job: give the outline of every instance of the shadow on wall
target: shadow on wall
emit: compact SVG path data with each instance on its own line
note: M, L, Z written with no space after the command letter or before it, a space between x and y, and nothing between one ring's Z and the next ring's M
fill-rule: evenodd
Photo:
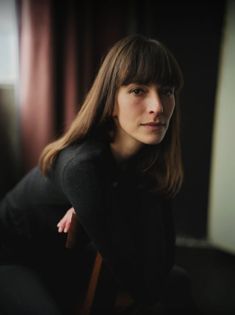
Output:
M9 189L14 185L17 180L19 176L19 160L17 152L18 144L17 120L17 116L15 102L15 91L13 85L1 85L0 88L0 146L1 150L0 159L0 199L4 196Z

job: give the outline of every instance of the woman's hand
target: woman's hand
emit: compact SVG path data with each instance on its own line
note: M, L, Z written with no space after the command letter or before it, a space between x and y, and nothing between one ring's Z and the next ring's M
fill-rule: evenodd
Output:
M73 214L75 214L75 211L73 207L69 209L58 223L57 226L59 234L60 233L65 232L63 233L67 233L69 231L71 224Z

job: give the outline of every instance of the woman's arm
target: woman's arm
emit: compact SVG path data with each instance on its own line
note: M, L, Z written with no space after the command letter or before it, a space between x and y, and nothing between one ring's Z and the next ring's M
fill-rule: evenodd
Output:
M105 196L103 180L98 166L92 161L85 161L77 163L78 162L72 160L64 167L62 176L60 177L62 189L79 218L79 221L91 239L97 247L97 251L101 249L100 246L103 248L107 248L108 240L106 236L106 221L104 209L104 200ZM69 214L71 215L72 210Z

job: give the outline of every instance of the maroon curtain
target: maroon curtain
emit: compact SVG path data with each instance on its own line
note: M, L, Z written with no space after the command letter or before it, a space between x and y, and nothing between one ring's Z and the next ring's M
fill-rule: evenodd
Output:
M94 1L81 1L69 0L65 1L41 0L19 0L20 60L20 121L22 136L22 150L23 166L25 171L33 167L38 161L39 156L45 145L54 139L68 127L92 83L102 57L109 47L118 39L126 34L126 17L127 9L124 5L114 4L109 1L100 2Z
M66 34L65 43L66 51L65 49L64 68L64 75L65 73L64 88L64 127L66 130L73 119L76 111L77 93L76 84L77 86L77 74L76 69L77 65L76 56L76 43L77 45L76 36L76 27L74 17L72 14L70 19L68 19L67 30Z
M20 74L20 123L22 135L22 152L23 162L26 169L31 168L37 162L40 152L47 142L53 138L54 134L54 123L53 118L54 112L53 103L54 91L52 61L53 56L52 39L51 12L51 7L50 2L46 0L38 1L22 0L20 8Z

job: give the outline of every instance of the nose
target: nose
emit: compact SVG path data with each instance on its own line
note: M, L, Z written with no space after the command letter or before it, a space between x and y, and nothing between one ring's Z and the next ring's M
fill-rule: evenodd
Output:
M159 114L163 113L163 105L162 100L158 92L157 91L153 91L150 96L150 98L148 104L148 109L149 113L154 114Z

